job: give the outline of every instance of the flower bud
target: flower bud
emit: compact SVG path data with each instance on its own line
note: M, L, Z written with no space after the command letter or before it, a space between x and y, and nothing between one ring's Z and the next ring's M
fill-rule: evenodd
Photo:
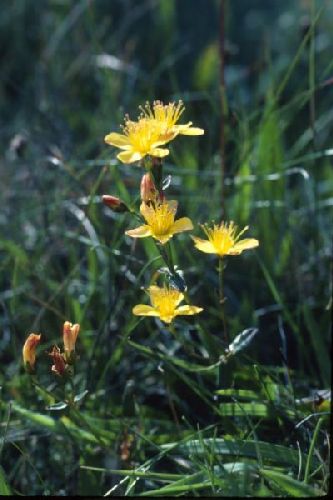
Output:
M79 324L73 324L67 321L64 323L63 330L63 340L65 351L65 357L69 359L72 352L75 351L75 346L78 334L79 334L80 326Z
M117 197L110 195L103 195L102 198L103 203L114 212L124 212L129 211L128 207L127 206L122 200Z
M60 350L57 346L53 346L52 350L49 354L52 358L54 364L52 365L51 370L56 374L60 376L63 376L65 372L66 368L66 364L63 356L60 351Z
M38 334L31 333L28 337L24 344L22 354L23 352L23 360L24 364L28 371L33 371L34 369L36 358L36 348L40 341L41 336L42 335Z
M153 180L150 174L151 173L147 173L145 174L144 174L141 180L140 189L141 200L146 203L156 200L158 196L158 192L156 188Z

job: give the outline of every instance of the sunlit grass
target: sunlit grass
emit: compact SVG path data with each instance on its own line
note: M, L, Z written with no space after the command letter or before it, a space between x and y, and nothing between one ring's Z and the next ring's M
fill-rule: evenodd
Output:
M217 66L210 61L217 52L216 1L207 7L214 44L201 29L203 15L192 6L167 0L151 5L147 1L126 3L80 2L70 7L66 2L14 2L2 13L4 58L0 102L6 120L2 128L4 149L0 165L2 208L0 219L1 401L0 492L22 494L256 496L317 496L329 490L329 399L322 391L330 386L331 362L329 358L331 298L330 266L332 228L332 130L329 73L331 54L324 41L331 39L332 7L307 12L313 27L296 40L296 30L276 28L271 59L258 71L248 53L242 69L254 72L257 84L245 79L227 80L226 173L223 189L220 180L219 135L220 111ZM178 201L177 218L189 217L194 225L193 235L200 235L200 223L221 220L221 200L223 195L227 219L241 227L250 225L250 236L261 243L255 250L223 259L223 286L217 258L197 251L187 232L174 234L168 252L160 254L153 238L131 239L124 232L139 225L128 212L116 214L101 202L103 193L119 197L132 210L139 211L142 168L117 162L116 151L104 144L105 134L118 129L126 112L135 117L139 104L158 99L185 102L184 122L205 129L205 136L176 138L164 163L164 177L172 175L164 195ZM157 318L138 318L131 309L145 301L143 289L161 279L182 290L187 306L202 306L200 315L174 317L171 328ZM50 353L54 344L62 348L62 330L65 320L82 325L75 348L77 360L71 388L63 387L57 374L52 374ZM34 377L23 371L22 345L30 332L43 333ZM233 26L240 13L230 5L230 39L239 43L241 57L246 53L250 30ZM295 21L301 16L300 8L292 3L277 9ZM227 76L233 79L242 60L231 55ZM258 10L270 27L275 25L272 11ZM185 36L195 32L195 51L188 49ZM193 16L186 30L180 23L190 9Z

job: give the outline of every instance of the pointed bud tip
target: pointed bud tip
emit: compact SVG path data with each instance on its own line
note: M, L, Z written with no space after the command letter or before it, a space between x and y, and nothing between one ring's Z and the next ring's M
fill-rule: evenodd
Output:
M129 211L128 207L127 206L120 198L110 195L102 195L102 202L109 208L113 211L118 212L124 212Z

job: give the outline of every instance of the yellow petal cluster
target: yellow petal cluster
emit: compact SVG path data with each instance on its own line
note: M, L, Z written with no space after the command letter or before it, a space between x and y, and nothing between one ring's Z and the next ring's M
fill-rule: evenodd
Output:
M42 335L38 334L31 333L26 340L24 344L22 353L24 365L30 370L34 370L35 363L36 359L36 348L40 342L41 336Z
M160 130L160 138L166 142L173 140L178 135L204 135L204 130L200 128L192 127L192 121L185 124L177 124L177 123L185 109L182 101L175 103L170 103L165 105L160 101L156 100L152 106L148 103L146 104L145 108L141 108L143 113L142 116L147 119L149 119L152 124L157 124Z
M203 309L199 307L186 305L179 306L180 302L184 299L184 295L179 291L175 289L164 287L160 287L153 285L149 287L147 291L150 297L151 306L142 304L136 305L133 309L133 314L139 316L153 316L158 317L165 323L170 324L175 317L179 315L192 315L200 313Z
M216 254L221 257L225 255L239 255L245 250L251 249L256 247L259 245L259 241L255 239L244 239L240 240L241 235L248 229L247 225L243 230L239 231L237 227L232 221L228 223L221 222L219 225L215 224L211 227L205 223L202 227L207 236L207 240L192 236L197 249L205 253Z
M190 219L186 217L181 218L175 221L175 216L177 209L177 201L173 200L148 204L143 202L140 207L140 211L146 222L146 224L125 232L126 235L135 238L142 238L151 236L157 240L162 244L165 244L174 234L193 229L193 225Z
M162 158L169 154L169 150L161 147L175 138L178 134L187 135L200 135L204 134L204 130L199 128L192 127L192 122L176 125L185 108L182 102L172 103L165 105L160 101L154 101L152 106L148 103L141 110L142 112L137 122L130 120L128 116L125 119L125 124L123 128L123 134L113 132L105 136L105 142L122 150L116 157L121 161L129 164L141 160L147 155L155 157Z
M160 139L160 129L158 124L150 122L152 120L141 119L137 122L132 121L127 118L125 121L125 125L123 128L123 134L115 133L111 133L105 136L105 142L110 145L117 147L123 151L117 155L117 158L124 163L128 163L129 164L140 160L148 155L161 158L169 154L169 150L158 147L166 143L166 141Z

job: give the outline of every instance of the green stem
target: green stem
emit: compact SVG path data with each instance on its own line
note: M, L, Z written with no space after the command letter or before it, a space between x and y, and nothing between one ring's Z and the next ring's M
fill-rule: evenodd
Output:
M171 244L169 241L165 246L166 253L168 257L168 260L170 265L169 269L170 269L172 274L174 275L175 273L173 260Z
M157 158L153 158L151 162L150 162L144 165L147 171L150 175L152 180L153 180L155 186L158 191L160 196L162 195L162 191L163 169L163 164L161 160Z
M154 240L153 240L166 266L172 275L176 274L174 273L174 269L173 264L174 263L170 262L168 253L164 247L164 246L157 244L158 243Z
M224 294L224 266L222 257L220 257L219 260L218 272L219 278L219 302L221 310L221 314L223 325L224 334L224 338L227 344L229 343L225 314L225 310L224 305L225 301Z
M156 188L161 196L162 192L163 167L163 163L158 159L154 158L151 160L143 161L143 165L152 178ZM171 250L168 242L166 246L160 245L154 240L154 242L165 264L173 276L175 274L174 267Z
M314 450L315 443L316 443L320 428L324 420L324 417L320 417L318 420L316 427L314 431L312 440L310 446L307 459L305 470L304 479L304 483L306 483L307 484L309 480L310 468L311 463Z

